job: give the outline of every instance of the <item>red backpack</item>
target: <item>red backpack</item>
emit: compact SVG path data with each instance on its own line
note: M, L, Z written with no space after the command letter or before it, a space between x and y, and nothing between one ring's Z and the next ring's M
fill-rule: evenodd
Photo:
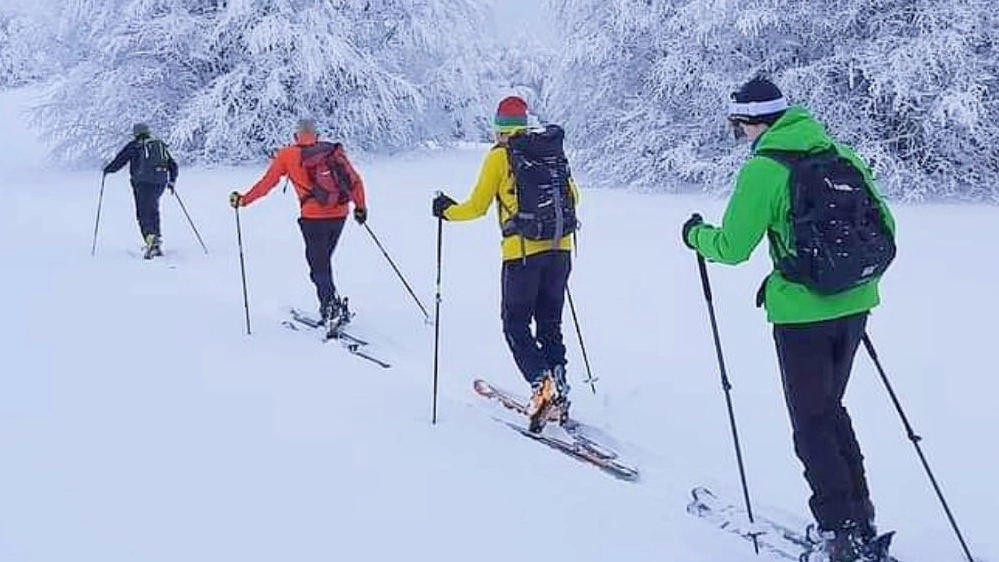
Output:
M350 178L341 161L343 157L343 148L341 144L322 141L309 146L301 147L301 158L302 166L313 183L309 188L310 195L316 199L321 205L327 205L331 203L331 196L336 196L332 204L343 204L350 200L350 193L351 185Z

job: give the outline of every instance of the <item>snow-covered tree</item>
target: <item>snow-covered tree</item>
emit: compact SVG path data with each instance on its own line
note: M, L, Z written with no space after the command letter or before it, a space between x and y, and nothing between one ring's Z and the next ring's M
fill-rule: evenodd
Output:
M482 83L488 58L478 56L490 43L477 32L483 13L474 0L232 0L227 2L199 0L74 0L75 9L67 10L62 28L84 55L64 77L54 83L48 100L38 111L39 123L59 133L56 152L74 159L106 157L132 122L143 119L170 142L176 155L207 162L254 160L289 140L291 127L298 117L315 117L324 135L367 150L400 148L422 141L482 137L486 132L490 90Z
M496 94L498 99L509 95L517 95L526 100L532 113L542 120L546 122L548 113L543 96L552 72L552 66L555 56L555 49L551 44L534 37L527 31L514 37L507 43L502 46L496 55L497 74L493 79L500 91Z
M648 154L633 151L636 139L629 139L626 132L636 117L641 119L647 78L651 65L650 53L656 49L655 22L657 12L641 0L550 0L559 46L544 93L545 104L551 120L565 126L568 144L582 150L573 165L591 172L591 178L607 183L616 178L618 188L634 181Z
M692 189L727 190L731 174L746 155L746 146L733 144L723 116L728 94L753 75L766 75L778 83L789 97L811 109L840 140L853 144L873 162L883 187L894 195L916 198L957 195L996 198L999 191L997 92L997 17L989 2L938 0L839 0L823 3L764 0L548 0L565 39L547 95L552 108L576 129L568 136L584 150L581 164L608 185L632 185L661 190Z
M39 82L56 71L57 63L47 42L51 37L41 18L26 14L7 12L0 10L0 88L16 87Z
M168 136L185 101L207 82L213 70L201 55L202 34L213 15L200 13L194 8L205 3L201 0L75 0L68 3L59 20L60 39L67 50L67 69L48 83L47 94L35 111L35 121L51 144L55 155L66 161L104 161L117 150L130 133L132 124L139 121L148 123L156 136Z

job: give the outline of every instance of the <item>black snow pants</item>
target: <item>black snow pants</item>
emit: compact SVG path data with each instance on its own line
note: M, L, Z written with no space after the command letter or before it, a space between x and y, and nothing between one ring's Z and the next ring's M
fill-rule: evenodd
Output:
M536 382L546 370L566 363L566 351L561 330L562 314L567 284L571 269L571 251L553 250L529 256L505 261L502 267L502 309L501 313L504 335L518 368L529 383ZM536 324L536 335L531 334L531 320Z
M315 219L299 218L298 222L305 242L305 254L310 270L310 277L315 286L320 308L329 302L336 294L332 270L332 257L345 223L346 218L332 219Z
M133 193L136 211L136 216L143 240L150 234L160 237L160 211L159 202L166 188L166 184L132 182Z
M865 331L867 316L866 312L852 316L807 324L784 324L773 327L785 396L793 430L793 439L796 453L804 467L804 474L812 492L809 505L820 528L827 530L839 529L847 520L860 524L873 523L874 509L870 501L861 451L853 430L851 420L842 402L858 346Z

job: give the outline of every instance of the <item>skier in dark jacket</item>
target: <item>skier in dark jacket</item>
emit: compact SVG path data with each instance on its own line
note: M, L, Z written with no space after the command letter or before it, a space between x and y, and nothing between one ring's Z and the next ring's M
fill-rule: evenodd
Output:
M877 277L837 294L821 294L789 278L776 266L761 289L758 301L765 306L773 329L783 386L792 426L795 451L803 465L812 496L809 503L821 536L819 559L830 562L881 562L887 560L887 540L875 540L874 508L871 502L860 449L848 414L842 403L856 352L863 336L869 311L880 303ZM789 169L764 151L781 151L799 154L833 151L858 170L874 202L875 213L894 237L895 223L876 186L869 168L852 150L835 142L804 108L790 105L774 83L754 78L733 95L728 114L737 134L752 141L752 154L741 170L720 227L708 225L696 213L682 227L682 242L709 260L730 265L744 262L767 234L775 264L787 257L794 246L794 229L789 217L792 204Z
M162 255L161 242L159 201L166 188L173 192L178 174L178 167L164 142L152 137L148 126L143 123L138 123L133 126L134 138L123 147L111 162L103 168L104 175L115 173L128 164L135 203L137 220L143 240L146 246L146 257Z

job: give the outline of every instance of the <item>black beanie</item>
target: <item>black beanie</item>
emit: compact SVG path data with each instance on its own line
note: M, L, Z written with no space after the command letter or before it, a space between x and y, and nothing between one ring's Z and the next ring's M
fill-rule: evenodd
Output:
M772 125L782 116L788 107L788 102L778 87L771 82L763 78L753 78L742 86L739 90L731 94L728 112L729 119L752 124L762 124Z

